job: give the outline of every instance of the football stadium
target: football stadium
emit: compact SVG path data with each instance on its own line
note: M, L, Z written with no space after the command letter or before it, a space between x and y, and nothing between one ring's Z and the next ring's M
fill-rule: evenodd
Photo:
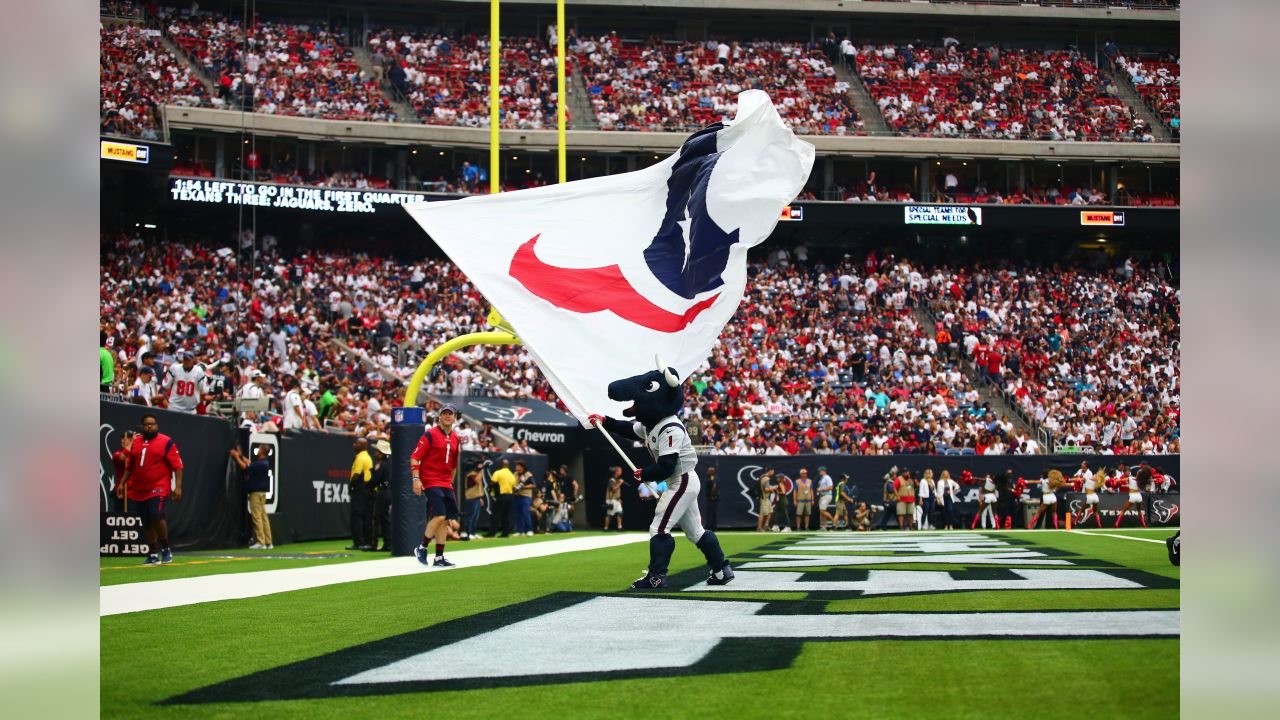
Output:
M105 717L838 717L1178 717L1181 499L1180 11L1178 0L419 0L135 2L100 2L100 616L100 714Z

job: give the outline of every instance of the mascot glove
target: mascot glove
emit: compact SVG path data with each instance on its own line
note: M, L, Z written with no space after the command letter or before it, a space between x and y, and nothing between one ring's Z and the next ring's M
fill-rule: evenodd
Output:
M604 426L605 417L599 414L590 414L587 419L586 423L586 427L593 428L597 425Z
M633 472L633 476L634 480L638 483L642 481L643 469L635 469Z

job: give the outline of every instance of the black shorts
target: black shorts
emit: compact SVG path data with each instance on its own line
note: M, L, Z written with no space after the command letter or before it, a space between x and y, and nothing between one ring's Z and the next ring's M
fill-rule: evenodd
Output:
M424 489L424 494L427 500L428 518L443 516L456 519L459 515L455 493L453 488L429 487Z
M136 509L137 513L141 516L144 526L156 521L161 521L166 520L166 510L168 503L168 498L165 496L155 496L142 501L130 501L130 506Z

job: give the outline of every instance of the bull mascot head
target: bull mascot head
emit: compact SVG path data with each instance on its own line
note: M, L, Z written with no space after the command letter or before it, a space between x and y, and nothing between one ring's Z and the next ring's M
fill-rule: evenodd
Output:
M631 417L651 428L664 418L677 414L684 403L684 394L680 379L675 369L664 365L659 357L655 357L657 369L638 375L614 381L608 385L608 397L615 401L633 403L622 412L626 417Z

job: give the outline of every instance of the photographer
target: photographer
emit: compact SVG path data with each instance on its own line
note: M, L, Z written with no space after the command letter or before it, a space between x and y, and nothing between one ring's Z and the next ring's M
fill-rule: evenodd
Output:
M883 530L889 529L889 521L893 518L896 508L897 498L895 484L896 477L898 473L898 468L894 465L884 476L884 482L882 496L883 503L884 503L882 516L874 529Z
M231 448L230 455L237 465L245 474L244 489L247 494L256 542L250 545L250 549L273 549L270 523L265 508L265 496L270 487L269 446L262 444L254 448L254 460L251 462L243 455L238 447Z
M763 532L769 528L773 510L773 498L778 486L773 482L774 470L769 467L759 478L756 489L756 497L759 501L758 512L757 532Z
M483 474L493 461L487 460L472 467L465 476L464 485L464 497L461 539L467 541L478 536L476 526L485 503L484 480Z
M616 530L622 531L623 510L621 498L624 481L621 466L614 466L611 476L608 480L605 499L605 513L604 530L608 531L611 525L610 520L616 518Z

